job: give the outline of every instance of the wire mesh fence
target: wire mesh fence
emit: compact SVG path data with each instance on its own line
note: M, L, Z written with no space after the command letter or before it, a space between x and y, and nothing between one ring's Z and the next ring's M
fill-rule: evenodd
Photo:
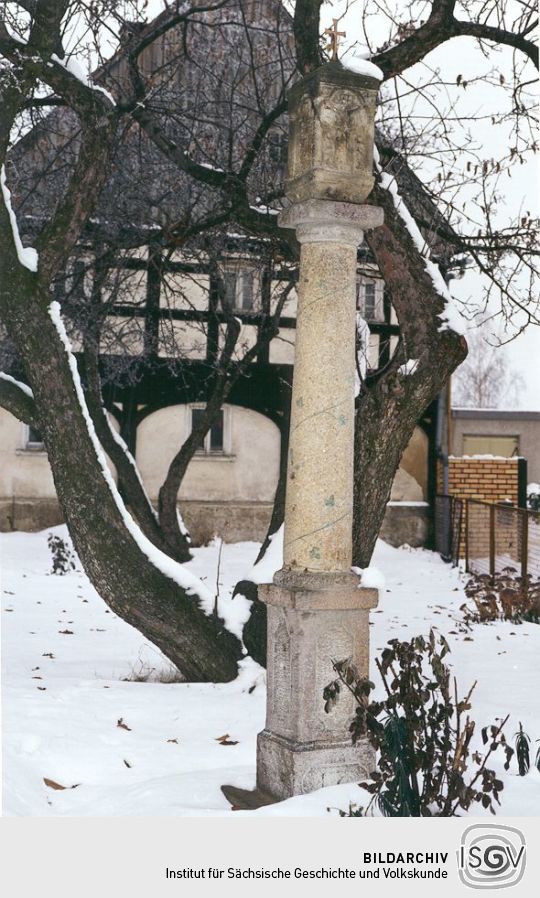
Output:
M435 547L445 561L451 561L455 566L458 562L460 555L460 545L464 502L458 497L440 494L436 496L435 509Z
M435 506L435 548L445 560L451 560L456 564L460 558L465 560L467 570L472 573L494 575L512 567L525 583L526 577L540 578L540 512L519 508L508 503L495 504L473 499L462 500L457 497L446 495L437 495Z
M494 542L493 515L494 505L467 500L466 504L465 525L464 545L467 570L473 571L480 574L488 574L493 573Z
M540 511L529 512L528 517L528 547L527 551L528 557L528 574L540 576Z

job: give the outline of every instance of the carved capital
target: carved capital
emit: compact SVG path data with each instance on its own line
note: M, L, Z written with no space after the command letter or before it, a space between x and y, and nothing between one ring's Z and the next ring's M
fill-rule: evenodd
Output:
M367 205L320 200L309 200L304 202L297 203L286 209L280 214L278 222L281 227L296 229L296 236L300 243L337 243L358 246L363 240L364 231L382 225L384 217L383 210L379 207Z

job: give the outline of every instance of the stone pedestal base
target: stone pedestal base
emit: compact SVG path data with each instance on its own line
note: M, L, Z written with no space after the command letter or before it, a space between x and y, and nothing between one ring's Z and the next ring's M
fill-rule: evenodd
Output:
M357 576L346 573L297 573L282 571L277 573L273 584L259 588L259 596L268 606L268 648L267 669L268 687L266 728L258 737L257 788L280 800L326 786L365 778L374 767L374 755L367 743L352 745L349 728L355 709L354 698L345 691L329 714L324 712L323 689L335 676L331 662L350 658L361 675L367 675L369 656L369 609L377 605L377 590L359 588Z
M323 787L344 783L365 780L374 768L375 756L373 749L364 740L352 746L350 738L345 742L299 743L282 738L264 729L258 736L257 788L271 795L277 800L283 800L294 795L307 793Z

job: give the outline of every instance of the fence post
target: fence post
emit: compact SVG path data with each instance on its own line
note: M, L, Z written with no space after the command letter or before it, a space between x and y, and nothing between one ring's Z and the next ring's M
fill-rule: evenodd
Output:
M469 563L469 499L464 499L465 515L464 527L465 535L465 568L466 572L470 572ZM459 554L459 542L458 544L458 556Z
M528 559L528 531L529 515L527 510L521 511L522 522L521 531L521 572L522 586L525 597L527 593Z
M495 520L496 506L493 504L489 506L489 526L490 530L489 535L490 567L490 574L493 579L495 576Z

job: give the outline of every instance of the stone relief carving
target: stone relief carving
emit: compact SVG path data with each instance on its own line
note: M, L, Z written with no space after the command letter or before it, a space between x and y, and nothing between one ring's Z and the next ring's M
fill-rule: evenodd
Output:
M294 203L309 198L335 199L347 202L363 202L372 187L373 124L377 92L363 86L356 90L348 84L340 83L340 76L333 73L333 80L322 80L306 85L304 94L297 92L291 103L290 113L291 125L287 194Z
M332 665L332 660L340 660L354 656L354 641L353 634L343 626L334 626L321 633L317 638L315 654L316 658L315 697L320 696L320 700L313 709L314 725L324 734L330 730L334 739L338 738L340 723L343 727L342 739L348 739L348 724L354 709L352 698L344 694L329 713L325 713L322 698L323 689L335 676Z
M291 638L283 615L274 632L272 647L272 673L274 696L272 719L269 723L273 731L277 732L288 733L289 729L292 683Z

